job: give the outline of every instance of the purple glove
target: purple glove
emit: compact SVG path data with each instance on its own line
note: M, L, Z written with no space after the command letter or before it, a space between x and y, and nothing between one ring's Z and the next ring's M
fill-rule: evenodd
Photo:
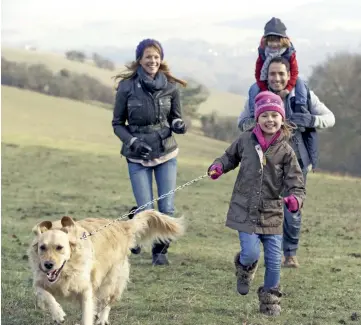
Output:
M220 177L223 173L223 166L220 164L213 164L208 170L208 175L214 180Z
M294 195L289 195L291 196L286 197L283 199L286 206L289 211L293 213L297 212L299 209L299 205L298 201Z

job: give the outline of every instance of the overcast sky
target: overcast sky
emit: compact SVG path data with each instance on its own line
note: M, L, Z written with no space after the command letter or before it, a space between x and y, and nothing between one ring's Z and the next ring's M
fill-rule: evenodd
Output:
M315 0L308 0L288 1L286 6L280 5L286 1L266 0L246 1L248 2L229 0L215 1L211 5L209 1L185 0L180 1L164 0L158 0L154 1L144 0L130 0L126 1L122 0L104 0L100 1L80 0L2 0L2 17L4 26L30 27L31 23L39 24L60 23L68 23L77 24L77 22L86 22L98 20L115 19L126 21L132 21L174 18L186 19L191 18L205 19L209 21L220 20L225 20L234 17L247 17L262 12L274 11L276 6L278 14L284 12L302 4L316 2Z
M292 19L303 19L294 14L297 7L307 4L311 6L321 0L301 0L293 1L263 0L243 1L227 0L215 1L211 5L210 1L194 0L184 0L180 1L164 0L149 1L143 0L105 0L99 1L79 0L2 0L2 34L3 42L16 41L42 42L64 44L77 42L81 44L118 45L120 38L124 45L131 45L141 37L153 37L161 39L167 39L172 37L191 38L201 38L208 41L229 43L240 37L244 37L248 35L246 30L241 34L239 30L229 27L220 27L215 23L235 19L247 19L264 14ZM324 6L325 11L322 16L326 28L339 24L349 24L350 28L361 28L360 19L351 21L341 13L338 18L327 19L327 11L332 9L332 3L359 3L361 0L331 0L326 2L330 6ZM258 33L262 33L264 27L260 25ZM286 14L293 11L292 17Z

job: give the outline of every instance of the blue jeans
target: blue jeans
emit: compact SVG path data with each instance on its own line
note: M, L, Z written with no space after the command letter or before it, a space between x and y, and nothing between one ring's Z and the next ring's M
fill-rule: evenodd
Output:
M134 196L138 207L153 200L154 199L152 186L153 182L153 171L154 173L155 179L157 186L158 197L169 192L169 191L174 190L176 186L177 166L177 162L176 158L173 158L159 165L152 167L146 167L138 163L133 163L128 160L128 169ZM172 194L158 201L158 210L163 213L173 217L174 211L174 194ZM166 253L169 243L164 243L160 244L153 245L153 253ZM143 210L154 209L154 205L153 203L136 212L138 213Z
M284 256L295 256L298 248L301 226L301 213L300 211L293 213L288 210L286 206L284 206L284 212L283 235L283 250ZM306 186L307 169L303 169L304 182Z
M239 238L241 247L240 262L243 266L249 266L256 262L260 257L260 243L262 243L264 248L265 276L264 274L264 288L267 289L274 288L278 286L280 282L280 275L282 255L282 235L276 235L250 234L243 232L239 232Z

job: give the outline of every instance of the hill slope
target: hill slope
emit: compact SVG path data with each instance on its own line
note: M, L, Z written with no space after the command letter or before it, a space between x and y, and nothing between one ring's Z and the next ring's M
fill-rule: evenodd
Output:
M56 148L71 149L94 152L95 151L119 155L120 142L113 132L111 124L112 112L96 106L63 98L57 98L29 91L6 86L2 86L2 141L9 141L21 144L27 144L44 145ZM181 149L189 163L195 164L205 160L209 161L214 158L214 152L222 153L226 146L226 143L191 133L184 135L175 135Z
M24 62L30 64L36 64L41 63L45 65L54 72L56 72L64 68L77 73L84 73L98 79L103 83L112 87L114 87L114 80L111 78L118 72L114 71L110 71L98 68L90 61L83 63L68 60L62 55L54 53L31 51L13 48L2 48L2 56L9 61ZM238 116L244 105L244 97L239 95L216 90L210 88L210 95L207 101L201 105L199 112L202 114L207 114L213 111L217 111L221 115L234 116Z

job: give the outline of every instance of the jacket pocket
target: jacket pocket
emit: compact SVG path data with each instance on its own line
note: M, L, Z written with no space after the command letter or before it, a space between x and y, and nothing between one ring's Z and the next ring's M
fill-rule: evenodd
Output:
M168 153L174 151L178 146L178 145L174 136L173 137L172 135L167 138L162 140L162 143L164 151Z
M161 140L162 148L162 150L168 153L176 149L178 145L174 137L173 135L172 137L172 132L170 128L168 127L164 127L158 131L159 136Z
M261 226L268 227L277 227L281 225L283 221L283 203L282 199L276 199L274 200L262 200L261 208L260 209L261 215L260 222Z
M142 123L143 120L145 115L144 116L143 104L141 100L137 99L129 99L127 105L128 114L128 118L129 124L135 124Z
M161 129L157 131L159 135L162 140L166 139L171 136L172 132L170 128L168 127L162 127Z
M159 98L158 103L160 110L162 116L163 114L164 119L167 119L171 109L171 96L167 96Z

